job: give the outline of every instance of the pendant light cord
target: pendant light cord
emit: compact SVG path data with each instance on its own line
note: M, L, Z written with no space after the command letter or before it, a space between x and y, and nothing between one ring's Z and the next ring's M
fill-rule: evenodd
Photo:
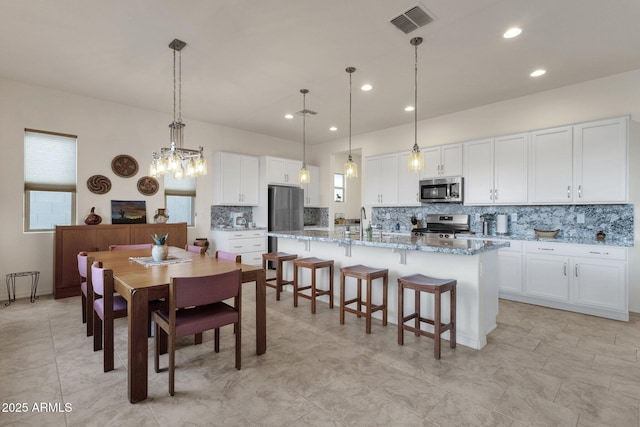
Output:
M352 139L352 75L353 71L349 71L347 68L347 72L349 72L349 89L350 87L349 94L349 157L349 161L352 161L352 153L351 149L352 143L351 145Z
M418 80L417 76L418 74L418 43L414 44L415 48L415 58L414 81L414 151L417 146L417 121L418 115L417 98L418 88L417 90Z

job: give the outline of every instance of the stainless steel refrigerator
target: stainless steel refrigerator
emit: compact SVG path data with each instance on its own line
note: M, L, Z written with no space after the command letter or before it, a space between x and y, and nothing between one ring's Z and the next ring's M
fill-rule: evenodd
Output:
M302 188L270 185L268 189L268 231L290 231L303 230L304 226L304 193ZM268 252L277 252L277 238L273 237L269 237L268 242Z

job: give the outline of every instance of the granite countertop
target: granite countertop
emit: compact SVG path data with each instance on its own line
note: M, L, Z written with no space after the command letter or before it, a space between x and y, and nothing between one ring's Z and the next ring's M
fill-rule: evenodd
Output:
M267 227L215 227L211 230L218 231L230 232L243 231L264 230L267 230Z
M469 235L469 239L489 240L498 241L507 240L530 241L536 241L552 243L572 244L593 245L607 246L628 247L634 247L634 242L632 239L607 237L604 241L599 241L594 238L596 237L565 237L561 236L556 238L539 238L532 234L518 234L496 235L488 235L476 234L474 235Z
M290 231L268 232L264 234L268 236L334 243L385 248L401 250L411 250L462 255L473 255L510 246L508 242L485 241L480 239L444 239L421 237L406 235L389 235L375 236L370 239L365 238L361 240L358 233L353 234L348 238L341 232L318 230L306 230L302 231Z

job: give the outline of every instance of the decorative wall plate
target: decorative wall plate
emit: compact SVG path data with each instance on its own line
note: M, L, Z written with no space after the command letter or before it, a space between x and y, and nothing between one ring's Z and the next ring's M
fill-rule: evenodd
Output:
M93 193L98 194L105 194L109 192L111 188L111 182L109 178L103 175L92 175L87 181L87 186L89 190Z
M132 157L127 155L117 155L112 161L111 166L114 173L119 176L127 178L133 176L137 173L138 169L138 164L136 160Z
M144 195L153 195L158 191L159 187L159 182L155 178L148 176L144 176L138 180L137 186L140 193Z

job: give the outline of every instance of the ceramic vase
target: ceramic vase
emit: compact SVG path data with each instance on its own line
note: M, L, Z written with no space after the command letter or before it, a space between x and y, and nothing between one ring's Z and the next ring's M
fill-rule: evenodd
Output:
M157 223L165 223L168 221L169 217L168 213L166 208L158 208L154 216L154 221Z
M151 253L153 261L159 261L166 260L168 255L168 247L165 243L165 245L154 245L153 244Z

